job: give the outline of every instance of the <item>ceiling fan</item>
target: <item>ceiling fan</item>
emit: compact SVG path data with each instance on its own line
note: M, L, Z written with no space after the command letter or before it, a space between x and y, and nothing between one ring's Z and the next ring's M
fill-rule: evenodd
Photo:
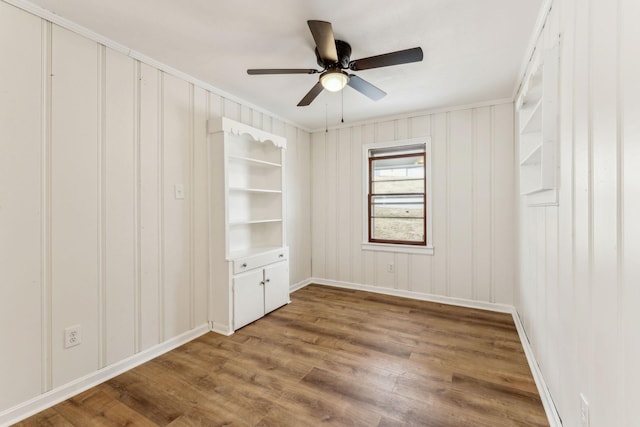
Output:
M373 100L378 100L385 96L385 92L363 79L344 70L358 71L389 66L422 61L423 53L420 47L397 51L355 60L350 60L351 46L346 42L334 39L331 23L317 20L309 20L307 22L314 39L316 46L315 52L318 64L323 70L311 69L248 69L247 74L252 75L281 74L320 74L319 80L297 105L302 106L308 106L324 89L334 92L340 91L347 85L358 91Z

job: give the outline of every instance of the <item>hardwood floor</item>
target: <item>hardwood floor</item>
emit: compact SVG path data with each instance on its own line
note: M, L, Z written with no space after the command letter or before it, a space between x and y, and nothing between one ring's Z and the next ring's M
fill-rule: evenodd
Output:
M548 423L513 322L510 315L316 285L311 285L291 294L292 303L226 337L210 333L26 420L18 425L93 426L137 425L144 426L312 426L321 425L344 426L542 426Z

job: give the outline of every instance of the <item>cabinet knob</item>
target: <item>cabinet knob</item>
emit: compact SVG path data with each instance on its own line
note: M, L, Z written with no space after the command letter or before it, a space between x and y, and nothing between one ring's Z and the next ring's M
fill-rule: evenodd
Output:
M284 254L279 254L279 258L283 258L284 256Z
M270 281L270 279L266 279L265 283L269 283Z
M241 268L246 268L247 267L247 263L243 263L241 266L243 267Z
M261 286L265 285L265 281L261 281L260 284Z

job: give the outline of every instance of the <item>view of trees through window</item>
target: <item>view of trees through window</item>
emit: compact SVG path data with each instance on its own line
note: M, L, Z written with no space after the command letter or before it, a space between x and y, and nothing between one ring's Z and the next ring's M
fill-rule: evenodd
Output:
M370 229L369 242L394 243L422 245L426 245L425 220L425 155L423 151L405 154L387 153L369 158L369 223Z

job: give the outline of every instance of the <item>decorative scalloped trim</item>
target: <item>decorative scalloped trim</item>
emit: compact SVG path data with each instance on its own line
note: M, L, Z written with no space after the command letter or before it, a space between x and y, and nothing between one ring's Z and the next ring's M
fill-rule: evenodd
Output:
M286 138L255 128L251 126L225 117L213 119L208 120L208 133L214 133L222 131L240 136L247 135L257 142L263 143L268 142L272 143L275 147L286 149Z

